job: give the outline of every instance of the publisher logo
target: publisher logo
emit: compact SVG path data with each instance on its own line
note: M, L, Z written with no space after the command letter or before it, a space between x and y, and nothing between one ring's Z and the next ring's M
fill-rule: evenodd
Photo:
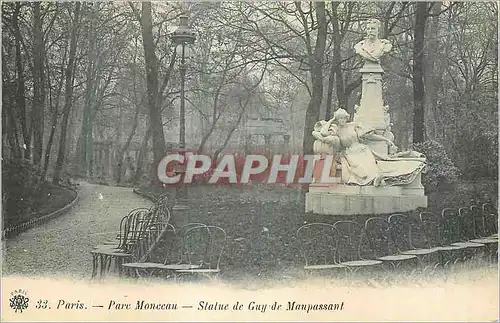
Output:
M27 309L29 304L29 299L27 296L27 292L21 289L17 290L16 290L11 293L10 303L9 305L17 314L18 310L22 314L23 310Z

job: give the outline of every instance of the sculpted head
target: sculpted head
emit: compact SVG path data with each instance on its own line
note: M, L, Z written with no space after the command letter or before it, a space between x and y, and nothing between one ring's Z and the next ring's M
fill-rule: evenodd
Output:
M379 20L375 19L371 18L373 19L368 19L366 22L366 30L367 38L373 40L377 39L378 37L380 26L381 24Z
M338 108L334 113L334 119L340 127L346 124L350 117L349 113L345 110L341 108Z

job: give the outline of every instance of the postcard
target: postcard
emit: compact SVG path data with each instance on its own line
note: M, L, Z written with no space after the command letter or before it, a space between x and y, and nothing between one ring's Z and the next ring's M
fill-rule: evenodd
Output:
M307 321L499 321L498 212L498 2L255 2L233 1L211 2L20 2L2 2L2 322L60 322Z

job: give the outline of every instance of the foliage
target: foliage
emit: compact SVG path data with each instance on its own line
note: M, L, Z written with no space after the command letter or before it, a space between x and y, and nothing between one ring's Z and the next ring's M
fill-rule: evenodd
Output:
M384 77L383 100L389 105L397 146L408 147L412 134L414 93L412 88L417 78L423 77L425 85L424 102L425 137L444 144L453 162L466 177L496 177L497 167L498 81L497 56L498 4L494 2L433 2L428 5L422 48L424 60L419 77L413 65L418 2L325 2L326 28L319 28L318 5L313 2L266 2L180 3L176 2L152 3L151 8L151 31L146 32L153 40L149 50L144 51L141 23L141 4L115 2L81 3L80 19L75 20L76 2L5 2L2 8L3 125L5 159L21 157L20 146L25 148L24 156L43 167L47 175L51 176L60 146L65 146L64 168L85 163L84 176L101 176L92 172L103 161L93 155L94 142L113 143L114 170L106 173L121 174L122 159L132 152L139 152L136 162L136 181L151 161L148 155L152 137L161 137L160 131L150 132L151 121L162 120L166 142L176 142L179 137L180 71L170 33L177 27L180 13L188 13L190 26L197 35L186 64L186 146L204 149L242 149L247 143L247 118L270 117L283 119L290 136L290 147L295 153L303 148L303 134L310 134L310 123L326 117L334 107L343 106L351 113L361 94L360 59L352 47L364 37L363 21L370 16L381 21L380 37L388 40L394 45L389 55L384 56L381 63L386 73ZM158 76L156 117L151 118L146 73L152 66ZM74 54L70 55L70 40L73 30L78 37ZM156 55L157 64L147 67L145 52ZM70 65L75 67L73 74L74 81L66 82L66 72ZM69 130L65 144L61 145L62 129L68 123ZM326 47L315 55L317 44ZM64 121L65 111L70 111L69 120ZM41 148L46 159L40 160ZM321 90L319 79L324 79Z
M36 195L40 190L40 174L37 168L25 160L10 159L12 160L4 160L2 163L2 183L4 188L2 191L2 202L4 219L7 218L17 217L31 212L32 210Z
M458 169L448 155L443 145L438 142L431 140L414 144L413 149L424 154L427 159L427 170L422 177L422 182L426 189L430 191L443 186L456 183L460 174Z
M476 136L466 140L467 146L470 147L470 153L466 161L466 172L463 171L465 178L473 180L480 178L485 178L498 179L498 133L495 131L486 131Z

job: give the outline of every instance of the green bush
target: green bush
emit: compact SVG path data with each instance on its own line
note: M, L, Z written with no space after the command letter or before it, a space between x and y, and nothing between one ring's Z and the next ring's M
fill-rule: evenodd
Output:
M40 174L36 167L25 160L20 160L4 160L2 163L2 194L4 226L23 221L22 216L29 215L32 211L35 198L40 189Z
M464 175L469 179L475 180L479 178L485 178L498 179L498 131L486 131L471 139L468 145L469 148L467 152L467 170Z
M454 165L453 161L449 158L445 149L441 144L432 140L431 140L420 143L413 144L413 149L424 154L427 159L427 170L422 176L422 182L426 189L426 190L430 191L456 183L460 174L459 169Z

